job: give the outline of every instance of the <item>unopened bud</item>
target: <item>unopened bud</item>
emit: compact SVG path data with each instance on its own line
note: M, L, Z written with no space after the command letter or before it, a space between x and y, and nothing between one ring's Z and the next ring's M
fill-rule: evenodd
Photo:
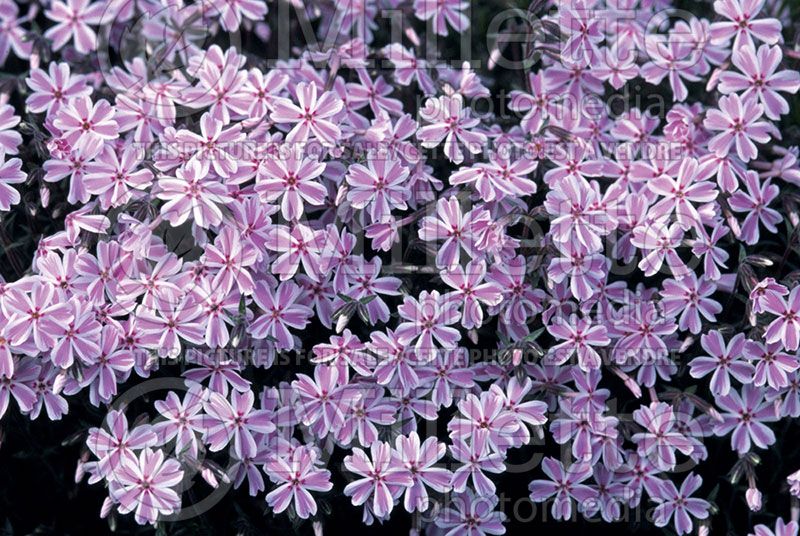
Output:
M754 487L750 487L746 492L746 500L749 507L751 511L756 512L760 511L762 507L762 494L758 489Z

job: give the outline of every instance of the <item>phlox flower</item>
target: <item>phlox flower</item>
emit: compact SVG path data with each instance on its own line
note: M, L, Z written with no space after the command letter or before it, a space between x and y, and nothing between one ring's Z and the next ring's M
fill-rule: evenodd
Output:
M661 303L664 309L664 313L671 316L679 316L678 328L682 330L688 330L693 334L699 334L702 328L702 321L701 317L711 322L716 322L716 315L722 312L722 305L709 297L717 290L716 285L702 277L698 279L694 272L690 272L686 277L678 280L668 279L663 282L662 299Z
M576 247L580 245L590 252L600 251L602 245L600 237L606 235L613 227L613 222L606 213L597 207L597 194L584 180L574 177L566 177L558 181L548 193L544 205L548 213L554 218L551 222L551 231L554 241L561 243L575 243Z
M314 206L322 206L327 196L327 189L316 180L325 170L326 164L315 160L298 155L298 149L289 146L283 151L279 150L280 158L267 158L264 162L258 177L255 189L266 201L271 202L281 198L281 212L286 220L296 221L304 214L304 202Z
M177 144L183 144L183 149L191 151L192 155L190 162L197 161L205 163L202 169L207 170L210 166L218 176L225 178L233 176L238 169L239 161L236 145L244 139L244 135L241 131L241 124L235 123L223 130L225 123L215 117L210 113L204 113L200 120L200 134L185 129L179 130L174 137Z
M779 212L768 207L778 196L781 190L777 185L773 185L769 178L762 183L755 171L748 171L745 176L746 192L739 190L733 193L728 202L733 211L747 213L740 232L741 239L746 243L751 245L757 243L759 239L759 223L763 224L769 232L774 233L778 231L777 226L783 219Z
M457 329L449 326L460 320L458 304L443 297L437 290L431 292L423 291L416 299L407 295L403 303L397 308L398 312L404 321L396 328L396 333L400 340L406 344L416 341L415 348L418 355L432 358L437 347L434 341L438 342L441 347L447 349L455 348L462 335Z
M32 69L25 83L33 92L26 98L26 105L33 113L56 113L63 104L73 98L91 95L92 88L87 85L85 76L72 74L68 63L61 63L51 62L46 73L41 69Z
M22 143L22 139L21 134L14 129L20 122L21 118L14 113L14 109L11 105L5 104L0 107L0 155L13 155L18 153L18 148Z
M210 4L212 10L218 11L219 17L223 28L229 32L236 32L242 23L242 19L248 19L254 21L260 21L267 15L267 4L262 0L241 0L229 1L213 0Z
M692 518L705 519L709 516L710 504L702 499L691 497L699 488L702 483L702 478L691 472L684 480L679 490L670 480L662 480L656 488L657 493L650 497L659 504L654 511L654 523L659 527L665 527L674 516L674 526L678 536L691 532L693 527Z
M484 280L487 271L485 260L476 261L474 260L469 262L465 268L458 266L454 269L441 273L442 280L449 286L455 290L446 294L445 299L454 301L462 307L461 323L464 328L469 329L482 326L483 320L483 311L481 307L481 303L491 306L495 306L501 303L502 299L501 288L496 283Z
M765 338L767 343L781 342L786 350L793 351L797 350L800 345L800 286L792 288L787 299L777 293L773 292L765 294L764 310L777 316L769 325L765 333Z
M616 342L613 352L617 362L626 364L639 363L660 363L668 357L668 350L665 340L668 336L676 331L678 327L670 318L665 317L653 301L641 300L621 308L619 315L619 321L615 327L616 331L622 337Z
M684 231L678 221L669 225L664 221L657 220L639 225L634 228L631 239L631 244L642 250L644 255L638 266L646 276L652 276L660 271L665 261L676 279L684 278L690 271L678 255L676 250L681 243L684 235Z
M421 240L428 241L444 240L436 255L436 267L443 267L454 268L460 261L460 253L462 249L473 259L477 257L479 252L478 247L482 234L489 224L490 219L489 214L485 209L476 208L464 213L457 198L452 197L439 199L436 205L436 215L427 216L422 219L418 235Z
M55 116L53 123L61 132L65 140L76 149L82 151L85 158L90 159L99 153L107 140L112 140L118 137L118 126L113 117L115 112L108 101L101 99L94 103L85 94L72 99L59 109Z
M754 49L754 37L770 45L774 45L782 40L781 33L782 27L779 20L772 18L755 19L765 4L761 0L715 0L714 5L714 11L729 20L712 23L710 27L710 36L712 43L725 44L734 36L734 50L747 46Z
M361 477L350 483L344 489L344 494L351 498L353 505L360 506L368 501L372 511L379 518L385 518L390 514L394 506L395 499L408 487L412 486L414 482L409 471L393 452L389 444L384 442L377 442L372 445L370 451L371 459L361 448L354 448L351 455L345 456L344 465L347 470Z
M450 450L455 459L463 464L455 470L452 476L452 487L455 492L464 492L467 488L467 484L471 479L472 486L479 495L484 496L495 494L496 486L486 475L484 471L498 474L505 470L504 456L491 448L488 442L488 430L479 429L468 439L454 438Z
M427 487L439 493L443 493L449 490L452 474L445 468L436 466L444 456L446 449L444 443L439 442L436 437L428 437L423 443L416 432L411 432L407 436L399 435L395 441L395 452L398 462L404 466L411 475L412 483L406 490L404 496L404 506L407 512L426 511L430 504Z
M677 424L672 406L662 402L660 403L652 403L648 406L642 406L637 410L633 412L634 421L646 429L646 432L634 434L631 439L637 444L638 452L640 456L649 458L656 466L665 470L672 470L676 465L675 449L686 455L692 454L694 447L692 441L677 430Z
M156 445L157 438L150 425L139 425L130 430L127 418L122 411L112 410L106 416L104 428L90 428L86 444L94 455L99 459L98 469L101 475L113 478L114 473L123 467L124 459L136 464L137 460L136 451Z
M254 338L261 339L269 337L276 343L279 349L290 349L294 347L294 340L288 328L304 329L314 312L306 306L298 303L302 290L293 282L289 281L280 283L274 291L265 281L259 281L253 293L253 299L263 313L250 324L249 331Z
M205 433L204 437L210 451L218 451L227 446L232 441L233 450L239 458L243 458L256 455L257 446L253 433L259 433L266 434L276 430L272 412L264 409L254 409L255 395L251 389L241 393L235 390L230 393L230 401L218 393L210 392L207 400L204 400L203 407L206 415L201 419Z
M29 292L12 293L4 307L10 317L5 327L5 337L12 345L21 346L30 341L41 351L50 350L57 342L56 337L60 334L62 327L70 322L73 317L73 311L68 302L60 300L53 286L45 283L34 282Z
M489 163L478 162L471 166L462 168L455 173L451 174L449 180L452 185L472 184L485 201L499 200L509 196L516 197L535 194L537 190L536 183L526 176L538 167L538 162L527 158L511 159L501 151L493 151Z
M765 44L759 47L757 51L749 46L744 46L734 50L731 60L741 73L727 71L721 74L719 88L720 92L725 94L743 92L740 95L742 99L757 97L759 102L763 105L766 117L776 120L789 112L789 105L785 98L777 92L796 93L800 87L800 73L790 70L776 71L783 57L780 46L771 47Z
M100 24L107 7L105 2L97 2L93 3L89 0L66 0L66 2L55 0L49 9L45 11L47 18L57 23L45 32L44 36L53 41L53 50L59 50L72 40L77 51L84 55L96 49L98 38L91 26Z
M158 438L158 442L163 445L175 439L175 450L178 457L187 456L193 459L198 459L199 445L198 437L204 430L203 418L204 420L203 405L205 394L202 387L195 383L185 394L182 401L174 391L169 392L164 400L155 401L154 406L161 416L152 426L152 430Z
M674 215L684 230L703 225L701 218L693 203L707 203L716 199L718 192L714 184L710 182L698 180L698 161L692 157L683 160L675 178L664 175L649 180L646 185L652 192L662 197L651 209L653 214L657 218L670 216Z
M713 432L720 437L732 432L731 437L731 448L743 455L751 450L752 445L763 449L773 444L776 439L774 432L764 423L778 420L775 404L764 400L764 391L749 383L743 386L741 393L732 389L727 395L716 397L716 403L722 410L722 422L716 423Z
M142 450L138 458L122 458L114 476L114 483L111 487L111 496L118 504L119 511L124 514L135 510L135 518L138 524L155 524L160 515L168 515L180 510L181 501L180 496L174 489L183 479L184 473L179 463L173 459L165 459L164 452L159 449L153 450L148 447Z
M759 314L767 311L767 301L771 300L776 303L780 298L789 294L790 290L783 285L776 282L774 278L768 277L756 284L751 291L749 297L752 306L753 312Z
M467 354L462 349L438 351L434 360L425 360L426 364L416 369L420 382L424 384L433 383L432 400L439 407L451 407L455 391L474 387L474 372L468 365Z
M279 486L266 495L266 500L276 513L283 512L292 504L296 513L300 518L305 519L317 513L317 504L309 491L327 492L332 489L333 485L330 481L330 471L316 467L316 452L306 446L296 448L288 459L278 456L271 456L265 464L264 468L267 476Z
M695 378L701 378L713 371L711 382L711 391L716 395L727 395L731 388L731 375L743 384L751 381L755 368L746 360L742 358L746 340L744 334L738 332L726 346L720 332L715 329L701 336L701 346L711 356L702 356L694 358L690 364L690 375Z
M8 211L10 207L19 203L21 199L19 192L10 185L24 183L27 179L27 174L21 169L22 161L17 158L13 158L4 162L0 167L0 211Z
M468 8L469 3L462 0L415 0L414 5L414 10L416 17L422 20L431 21L434 32L438 35L444 36L448 35L448 25L458 33L466 31L469 27L470 23L469 19L462 11Z
M184 223L191 216L194 223L203 228L219 225L222 221L223 215L221 207L230 201L227 187L216 178L210 171L208 162L204 160L193 159L176 171L176 177L162 176L158 181L158 190L156 194L159 199L166 201L161 207L161 214L174 226L178 226Z
M645 40L645 47L650 61L641 66L640 74L648 83L659 84L667 76L675 101L684 101L689 93L683 80L696 81L700 79L696 71L698 55L697 47L690 42L673 37L664 42L660 36L648 36Z
M341 135L341 131L334 121L336 116L343 107L342 101L331 92L324 92L319 97L317 85L312 82L302 82L296 86L295 93L298 104L294 104L291 100L284 98L275 98L270 116L275 123L294 125L286 136L286 142L296 147L301 147L308 141L311 133L324 146L333 147Z
M789 375L800 367L800 362L797 357L782 351L780 343L765 344L756 341L746 340L744 348L744 356L755 362L755 371L752 382L759 387L766 385L776 390L788 387L790 383Z
M388 323L390 316L390 310L382 296L396 296L400 295L401 280L391 276L382 276L382 263L381 258L376 256L369 262L356 258L353 266L342 271L349 276L350 283L344 294L354 300L361 302L368 301L365 306L367 313L368 320L372 325L379 321Z
M406 184L409 176L409 170L400 164L399 160L381 156L368 158L366 166L357 163L349 166L346 178L349 189L346 197L353 207L359 209L368 209L373 222L382 221L394 209L407 210L406 200L411 196Z
M754 526L754 533L747 535L750 536L797 536L799 527L797 521L791 521L786 523L783 519L779 518L776 523L774 532L765 525L761 524Z
M576 499L581 504L597 497L597 492L583 482L592 477L592 470L590 464L576 463L565 469L563 464L554 458L548 457L542 461L542 469L550 480L533 480L530 484L531 499L535 502L543 502L551 497L555 496L551 510L553 517L558 520L571 518L572 512L572 498Z
M345 420L336 437L343 444L355 443L367 448L380 439L377 426L388 426L395 423L398 406L394 400L384 397L382 388L372 388L366 386L357 388L357 396L351 403L346 415Z
M471 130L480 123L478 119L470 117L469 109L464 109L463 97L457 94L452 96L442 96L436 99L428 99L426 106L420 113L429 124L420 128L416 133L424 148L434 148L444 141L444 152L448 159L455 164L459 164L464 161L464 155L458 143L462 142L471 155L481 152L488 138L482 133Z
M295 411L300 421L307 426L311 426L322 438L332 431L337 432L344 424L346 410L358 396L357 390L348 387L344 378L340 384L338 368L332 366L320 364L315 367L313 379L304 374L297 374L297 380L292 382L292 387L297 396Z
M141 305L136 310L137 325L142 335L141 344L157 351L160 356L178 356L181 350L182 343L201 344L204 340L204 329L200 322L202 311L193 295L188 294L176 300L165 298L156 298L151 306Z
M458 403L459 415L453 418L448 424L448 428L451 438L473 438L480 429L488 432L486 439L488 445L493 451L504 452L514 441L514 436L518 431L520 424L515 415L505 409L504 404L504 398L491 391L483 391L479 397L473 394L468 394L466 398Z
M569 286L573 296L579 300L588 300L593 296L601 281L606 277L607 260L604 255L588 251L585 246L577 242L568 241L555 243L562 256L556 256L552 258L548 267L548 275L555 284L560 283L569 278Z
M577 353L579 367L585 371L599 368L602 363L601 357L593 347L601 347L609 345L611 341L607 334L607 328L600 324L593 325L590 319L577 317L577 315L570 315L569 319L557 318L555 322L547 324L547 331L557 339L565 341L557 344L550 349L546 358L547 365L561 365Z
M26 360L21 363L13 357L10 366L6 364L6 370L4 374L0 379L0 418L3 417L8 409L11 398L13 397L23 412L27 412L32 410L37 399L37 395L28 384L35 380L39 372L40 367L30 359Z
M101 324L96 320L94 311L84 302L74 299L66 303L71 307L70 321L59 325L56 334L56 341L52 349L50 357L54 365L61 368L68 368L73 364L75 357L79 358L83 364L87 365L91 363L94 357L100 354L100 343Z
M244 294L249 294L253 292L255 284L250 273L251 268L258 258L257 250L241 240L239 231L232 227L225 227L217 236L213 245L209 244L206 248L204 256L205 264L209 269L216 270L212 283L212 288L218 288L223 289L222 293L226 294L234 287Z
M316 231L304 224L296 223L291 228L281 225L274 225L268 229L265 243L266 249L280 253L271 266L271 272L279 277L281 281L285 281L293 277L302 263L306 275L315 281L320 281L323 267L322 255L331 244L325 242L326 236L323 231Z
M508 519L504 512L495 510L499 501L497 495L482 496L476 495L472 490L468 489L463 493L455 495L450 504L435 520L436 526L447 531L445 536L454 536L464 534L472 536L480 536L504 534L505 530L503 523Z
M709 109L703 124L710 131L721 131L708 141L708 148L721 157L727 155L735 144L737 156L746 163L758 156L758 150L753 142L764 143L770 141L770 124L760 120L764 112L764 108L756 99L750 98L741 99L736 93L719 98L719 109L713 108Z
M106 146L97 158L87 165L86 174L83 179L84 186L89 193L98 196L102 208L106 209L119 206L128 202L133 196L131 189L144 190L152 184L153 174L150 170L141 168L144 155L133 146L126 146L120 155L110 146Z

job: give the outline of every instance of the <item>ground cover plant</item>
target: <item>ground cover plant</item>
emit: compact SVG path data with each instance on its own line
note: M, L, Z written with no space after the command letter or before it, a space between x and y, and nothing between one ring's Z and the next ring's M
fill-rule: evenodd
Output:
M770 0L669 1L665 0L466 1L460 0L201 0L0 0L0 519L7 534L138 534L407 533L451 536L551 531L796 536L800 519L800 358L800 173L798 5Z

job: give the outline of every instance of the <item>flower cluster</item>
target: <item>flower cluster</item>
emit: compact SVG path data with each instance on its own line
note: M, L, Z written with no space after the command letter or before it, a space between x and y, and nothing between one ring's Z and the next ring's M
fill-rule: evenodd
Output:
M202 44L192 30L218 35L241 32L264 43L281 38L264 0L215 1L188 5L160 0L53 0L23 16L11 0L0 0L0 60L26 65L17 85L3 85L0 112L0 219L30 210L64 214L62 227L38 239L30 265L0 284L0 417L11 411L58 421L83 400L108 414L89 431L77 474L109 491L100 515L132 513L136 523L151 524L180 515L195 475L214 487L233 485L263 499L272 512L325 523L319 500L339 493L371 525L404 512L428 512L420 529L454 534L502 534L505 530L498 478L510 458L535 444L562 448L527 476L531 501L545 502L555 520L581 515L613 522L628 509L653 505L653 524L684 534L709 525L714 508L701 476L709 440L736 454L738 473L748 475L747 505L761 510L755 456L777 442L772 422L800 417L800 283L795 268L800 217L798 150L781 126L800 78L780 2L718 0L670 26L650 24L669 2L582 0L533 3L528 11L542 22L523 50L544 52L494 80L507 51L500 43L482 69L428 57L416 27L441 37L470 30L469 5L461 1L305 2L305 15L336 38L329 49L294 48L291 57L269 62L241 48ZM149 379L180 377L132 422L123 392ZM660 111L626 102L623 112L604 99L635 83L660 99ZM140 21L146 52L112 66L109 59L124 54L125 28ZM386 44L377 11L396 7L407 32ZM796 521L753 528L758 536L797 533ZM497 97L504 83L512 90L504 113L479 107ZM800 477L793 475L791 492L800 498Z

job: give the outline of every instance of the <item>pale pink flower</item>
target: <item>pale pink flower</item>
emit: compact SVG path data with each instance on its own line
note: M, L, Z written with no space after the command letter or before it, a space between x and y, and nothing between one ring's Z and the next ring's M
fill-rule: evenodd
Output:
M433 28L434 32L438 35L448 35L448 25L458 33L464 32L469 28L470 24L469 18L462 12L469 7L469 3L463 0L415 0L414 7L416 17L422 20L432 20Z
M445 240L436 255L436 266L442 268L454 268L459 262L461 257L460 253L462 249L473 259L477 258L479 254L478 245L490 221L489 212L481 208L476 208L464 214L459 201L456 197L438 199L436 206L436 215L427 216L422 219L418 235L421 240L428 241Z
M341 135L341 130L334 122L334 118L343 107L342 101L336 97L333 92L325 91L319 98L317 85L313 82L302 82L296 86L295 92L298 104L294 104L291 100L284 98L275 99L270 117L276 124L295 124L287 135L286 142L290 144L297 144L301 147L309 138L310 133L324 146L334 147Z
M295 512L300 518L305 519L316 514L318 505L308 490L323 492L331 490L333 485L330 481L330 471L316 467L317 457L315 451L308 447L302 446L293 450L290 457L286 459L281 456L271 456L265 464L264 469L270 479L280 485L266 495L266 500L276 513L284 512L293 502Z
M265 409L253 409L255 396L251 389L241 393L235 390L230 393L230 401L218 393L211 391L204 403L204 408L206 415L202 421L205 432L205 440L210 451L218 451L225 447L232 441L233 450L240 459L256 455L258 449L253 433L267 434L276 429L273 412Z
M764 310L777 316L769 325L765 333L766 343L772 343L780 341L786 350L795 351L800 347L800 286L795 286L786 299L774 293L766 295Z
M12 345L20 346L30 341L41 351L46 351L52 348L57 342L56 337L61 334L61 330L73 317L73 312L68 302L62 301L52 285L36 281L28 292L12 293L5 303L5 308L11 316L5 327L5 336Z
M207 166L211 166L220 177L227 178L235 174L238 168L237 144L244 140L245 136L241 131L241 123L233 123L229 128L223 129L225 124L210 113L204 113L200 120L200 134L184 129L177 131L175 138L175 143L184 145L180 149L190 151L193 155L190 161L201 161Z
M221 207L228 203L231 199L228 194L228 189L214 174L210 173L208 161L204 160L193 159L176 171L176 177L162 176L158 181L158 190L155 196L167 202L161 206L161 214L174 226L178 226L184 223L191 215L193 223L202 228L206 228L218 225L222 222L223 214Z
M593 347L602 347L610 344L610 339L607 335L607 328L601 324L593 325L590 319L577 317L577 315L570 315L569 319L557 318L555 322L547 325L547 331L557 339L565 341L557 344L550 349L546 358L547 365L561 365L577 353L579 367L585 371L600 368L602 361L601 357Z
M757 52L749 46L744 46L734 50L731 58L733 63L742 73L727 71L720 75L719 91L725 94L743 92L740 96L744 99L756 97L763 106L767 117L776 120L789 112L789 103L778 92L796 93L800 87L800 74L795 70L784 70L776 72L783 56L780 46L771 47L765 44L760 46Z
M767 385L776 390L782 389L790 385L789 375L800 367L800 362L797 357L782 351L780 343L765 344L755 341L749 340L745 342L744 356L755 362L755 371L752 382L757 386Z
M400 495L405 488L413 485L413 481L410 471L397 459L388 443L378 442L372 445L370 450L371 460L361 448L354 448L352 454L345 457L344 464L347 470L361 477L347 485L344 489L344 494L351 498L353 505L359 506L369 501L371 509L378 518L385 518L390 514L394 506L395 497Z
M753 379L754 367L744 358L745 336L741 333L737 333L726 345L719 331L713 330L701 337L701 346L711 356L702 356L694 358L690 363L690 375L694 378L701 378L713 371L710 387L713 394L726 396L731 390L731 376L743 383L748 383Z
M710 27L710 36L713 43L718 44L725 44L734 36L734 50L747 46L754 48L754 37L770 45L774 45L782 40L781 34L782 26L779 20L773 18L755 19L764 6L764 0L715 0L714 5L715 12L728 19L727 21L713 22Z
M288 328L292 328L301 330L305 328L309 320L313 315L313 311L308 307L298 302L301 294L301 289L293 282L289 281L281 282L274 291L265 281L259 281L253 293L253 299L263 313L250 324L249 331L254 338L261 339L269 337L276 344L279 349L290 349L294 347L294 339Z
M43 36L53 41L53 50L57 51L66 45L70 40L74 41L75 49L81 54L87 54L96 49L98 39L96 33L89 25L99 25L106 10L106 2L97 2L93 3L89 0L67 0L63 2L59 0L54 0L50 9L45 11L45 15L57 24L46 31Z
M27 179L27 174L21 170L22 162L19 158L13 158L4 162L0 167L0 211L8 211L10 207L19 203L21 198L19 192L10 185L24 183Z
M648 181L647 186L652 192L662 197L651 209L653 216L657 218L674 215L684 230L702 226L702 219L693 203L700 204L714 201L718 194L715 184L698 178L698 161L693 158L687 158L682 161L676 179L663 174Z
M439 493L447 492L450 488L451 472L444 468L436 466L445 455L445 444L438 441L436 437L428 437L423 443L416 432L411 432L407 436L399 435L395 442L395 450L398 461L409 471L413 483L406 489L404 497L404 508L411 513L418 511L422 512L427 510L431 502L428 496L426 486Z
M668 315L679 315L679 329L688 330L693 334L699 334L702 329L702 322L701 317L710 322L716 322L716 315L723 311L722 305L709 297L717 290L716 285L702 277L698 279L694 272L690 272L687 276L679 280L668 279L663 282L662 299L661 303L664 308L664 313Z
M420 128L416 133L424 148L435 148L444 140L444 153L450 161L459 164L464 161L464 155L459 146L459 142L463 143L467 150L472 154L476 154L482 151L487 140L486 134L470 130L479 125L479 119L471 117L469 108L464 109L463 97L459 93L452 96L442 96L435 99L428 99L426 106L420 113L429 124Z
M756 244L759 239L759 222L764 225L771 234L779 232L777 226L783 219L780 213L768 206L778 197L780 190L779 186L771 184L771 179L766 179L762 184L756 172L748 171L745 175L745 184L747 192L739 190L733 193L728 201L732 211L747 213L740 232L740 238L747 244Z
M215 15L218 16L222 26L228 32L237 32L244 18L253 21L260 21L264 19L268 11L266 3L262 0L212 0L206 8Z
M130 189L144 190L153 183L153 173L148 169L140 167L144 158L144 154L132 146L126 146L120 155L110 146L106 146L94 162L90 162L87 166L87 172L83 179L84 186L88 192L98 196L101 205L106 211L110 208L119 206L130 201L133 195Z
M294 221L300 219L304 212L304 202L318 207L323 205L327 196L327 191L317 178L325 172L326 163L301 156L298 148L288 145L278 151L279 157L272 158L268 157L263 163L257 178L255 189L265 201L272 202L282 198L281 207L282 216L287 220Z
M731 447L740 454L744 454L750 451L753 445L764 450L776 442L775 433L764 423L778 421L775 404L764 399L764 391L747 382L743 387L740 394L737 390L732 390L725 396L716 397L716 403L722 410L722 421L715 424L714 433L718 436L725 436L732 431L731 440Z
M54 124L62 133L64 139L76 149L81 150L86 158L90 159L99 153L104 143L118 137L118 124L113 120L114 110L107 101L102 99L93 104L87 95L78 96L64 104L55 115Z
M355 209L368 209L373 222L383 221L384 217L389 216L393 209L407 210L406 200L410 197L410 192L406 183L409 176L409 170L401 165L400 161L382 156L368 158L366 166L356 163L349 166L346 178L349 189L347 195L348 200Z
M180 510L181 502L180 496L174 489L183 479L184 474L179 463L173 459L165 459L164 452L159 449L153 450L147 447L139 455L138 459L125 457L115 469L113 484L110 488L112 498L119 503L119 511L124 514L135 511L135 518L138 524L155 524L159 516L172 514Z
M400 340L407 344L416 341L415 348L419 355L433 357L437 347L434 341L438 342L443 349L455 348L461 336L458 330L450 326L460 319L458 304L443 297L435 290L430 292L422 291L417 299L408 295L397 310L400 316L404 321L396 328L396 333Z
M40 69L32 69L25 83L33 92L26 98L26 104L33 113L56 113L63 104L73 98L91 95L92 88L87 85L87 81L84 76L71 74L69 63L59 63L53 62L49 64L47 73Z
M657 527L665 527L674 516L674 527L679 536L686 533L691 533L693 526L691 516L701 520L708 518L711 506L708 502L702 499L691 497L700 487L703 479L691 472L684 480L679 491L670 480L660 480L651 497L659 504L653 512L654 522Z
M15 127L20 123L21 118L14 113L15 109L11 105L5 104L0 107L0 156L7 155L13 155L18 153L18 148L22 143L22 137Z
M596 497L598 493L583 482L592 476L592 470L591 465L584 463L575 463L565 469L563 464L554 458L549 457L542 460L542 469L550 480L533 480L529 486L531 499L536 502L543 502L551 497L555 496L551 509L551 513L555 519L570 519L572 512L572 498L574 498L581 504Z
M706 128L713 131L722 131L709 140L708 148L721 157L727 155L735 144L737 154L742 161L747 162L757 157L758 151L754 142L765 143L771 139L769 123L759 120L764 112L764 107L754 98L742 99L735 93L719 98L719 109L714 108L708 109L704 124Z
M482 260L478 261L473 260L464 267L458 266L454 269L441 273L442 281L455 290L446 294L445 298L454 301L462 307L461 324L467 329L481 327L484 317L481 303L491 306L497 306L502 300L502 291L499 285L490 281L484 281L487 272L486 267L486 262Z

